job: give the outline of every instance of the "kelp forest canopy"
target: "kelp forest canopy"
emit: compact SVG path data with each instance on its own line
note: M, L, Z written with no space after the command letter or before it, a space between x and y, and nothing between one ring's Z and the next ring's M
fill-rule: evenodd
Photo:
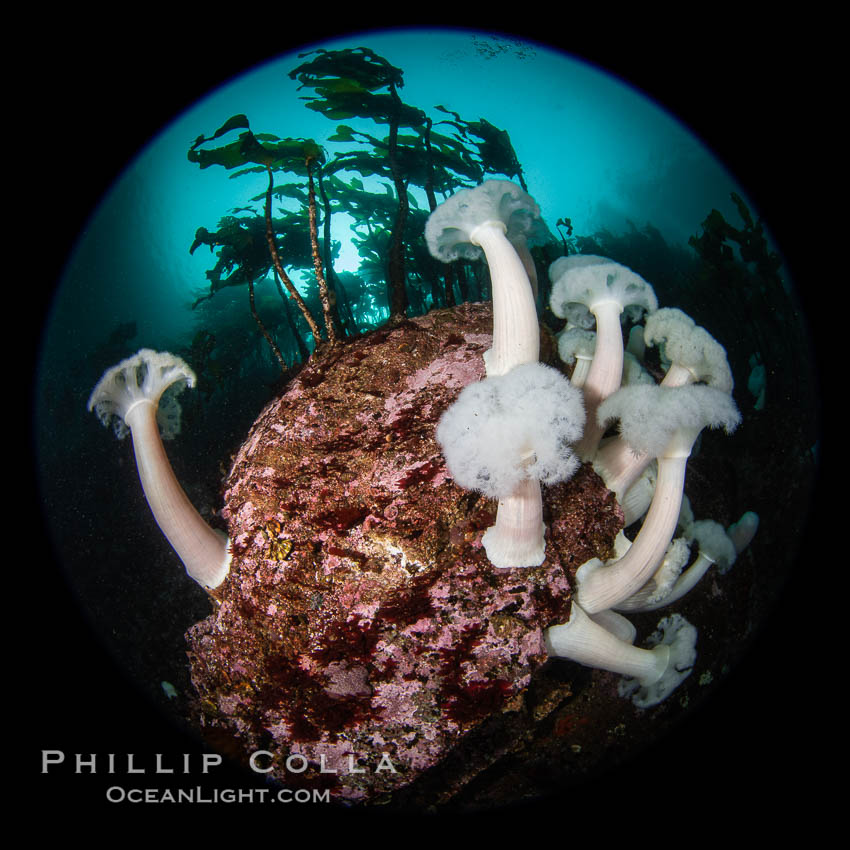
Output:
M326 142L334 147L332 154L311 138L284 138L252 127L247 114L233 115L210 136L199 135L187 156L202 169L221 165L234 178L264 172L268 178L266 191L219 220L216 230L198 226L190 252L207 245L217 258L206 274L210 290L193 304L198 307L226 287L244 287L253 319L285 372L293 363L283 352L284 342L296 361L303 361L315 345L357 335L389 319L393 321L466 300L479 300L488 296L486 263L460 260L448 267L431 258L422 236L427 216L446 196L496 175L527 185L508 133L482 118L467 120L440 104L431 113L402 100L403 71L366 47L330 51L322 49L298 57L306 60L288 74L300 84L306 106L338 124ZM332 224L339 219L351 224L351 241L361 261L356 273L335 271L341 244L332 238ZM255 297L255 284L271 277L281 298L277 316L260 316ZM301 273L305 284L297 288L289 275ZM560 253L553 237L554 256Z
M210 367L211 382L222 387L227 374L256 366L260 351L267 362L271 354L286 378L317 348L435 308L490 298L487 262L462 258L446 265L432 258L424 241L424 227L429 214L449 195L493 177L513 180L533 195L508 132L480 117L463 116L441 104L426 108L403 101L404 72L367 47L335 50L320 49L299 56L304 61L289 72L306 106L337 125L322 144L311 138L284 138L252 125L248 115L234 114L209 136L199 135L188 151L188 159L203 169L221 165L235 179L251 174L265 176L264 190L211 226L200 222L190 252L207 245L216 260L206 273L209 289L193 304L200 314L202 361ZM748 317L749 337L729 352L735 374L751 375L770 362L773 375L796 374L801 323L788 286L779 275L780 259L770 246L761 221L754 218L740 196L731 196L743 225L733 226L715 209L707 211L700 234L691 237L689 246L669 245L650 223L616 235L604 230L585 237L574 233L568 210L545 210L556 232L544 226L528 241L540 284L537 305L542 321L557 333L564 324L549 311L548 266L559 256L576 253L605 255L651 280L661 302L676 303L720 334L723 327L740 328L740 316ZM339 270L341 227L359 260L356 272ZM759 331L767 320L770 333ZM260 281L274 283L257 290Z

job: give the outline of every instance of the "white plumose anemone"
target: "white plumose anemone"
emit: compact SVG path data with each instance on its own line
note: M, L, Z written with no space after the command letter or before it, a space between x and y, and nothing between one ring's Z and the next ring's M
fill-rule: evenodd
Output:
M106 371L94 389L88 401L88 409L93 410L104 425L117 424L116 433L121 438L130 430L141 485L156 522L184 564L188 574L202 586L211 589L221 584L229 573L230 553L226 536L208 525L191 503L174 474L163 445L157 420L157 410L163 394L172 385L194 387L196 380L194 373L182 359L169 353L143 349Z
M499 500L496 522L485 534L482 542L492 564L497 567L524 567L541 565L545 556L545 547L540 482L550 484L569 479L579 465L569 446L580 436L584 420L581 393L560 373L544 364L531 363L515 367L505 376L489 377L464 389L454 404L445 411L437 427L436 437L441 446L449 470L457 484Z

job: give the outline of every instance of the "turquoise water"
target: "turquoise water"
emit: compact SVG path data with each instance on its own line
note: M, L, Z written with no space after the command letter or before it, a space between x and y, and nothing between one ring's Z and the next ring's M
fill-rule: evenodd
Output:
M745 192L699 140L654 102L608 74L545 46L510 42L492 35L434 31L369 35L369 46L404 71L403 101L426 111L435 121L449 117L433 108L442 105L471 121L483 118L508 131L530 188L552 232L559 217L570 217L576 233L589 234L603 227L622 232L629 221L639 228L651 222L671 242L684 245L713 207L734 220L730 191ZM187 160L186 152L198 134L210 135L234 113L246 113L254 130L284 137L312 137L332 153L347 146L326 142L338 125L355 122L330 120L304 106L297 84L286 75L301 61L293 54L270 62L225 85L178 117L140 153L100 204L78 244L56 298L56 331L72 324L81 354L103 341L104 330L131 319L150 346L164 346L196 326L196 317L188 307L206 287L205 270L211 266L207 249L188 255L197 227L214 228L220 218L265 190L264 174L230 180L221 167L201 170ZM334 222L333 238L343 243L338 270L355 271L358 260L344 222ZM363 39L357 36L327 45L336 48L357 47ZM363 131L377 133L374 122L360 120Z

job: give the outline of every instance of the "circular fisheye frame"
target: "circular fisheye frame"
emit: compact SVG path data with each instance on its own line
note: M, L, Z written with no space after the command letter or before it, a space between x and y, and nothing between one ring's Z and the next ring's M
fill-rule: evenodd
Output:
M650 97L602 68L535 40L438 28L372 31L305 45L236 76L172 119L112 182L78 235L52 298L38 357L35 427L40 500L51 544L91 652L105 652L124 678L111 690L162 716L163 738L120 753L127 732L113 716L102 739L44 739L42 773L97 776L108 803L219 800L306 802L385 811L492 811L618 776L668 751L716 709L781 596L803 540L801 523L812 497L819 437L813 355L793 280L758 199L698 136ZM76 711L87 715L97 694L83 694Z

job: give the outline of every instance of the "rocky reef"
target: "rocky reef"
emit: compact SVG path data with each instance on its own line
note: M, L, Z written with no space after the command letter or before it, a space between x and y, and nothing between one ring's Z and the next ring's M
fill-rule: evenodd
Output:
M494 522L496 502L454 485L434 435L436 422L465 386L484 377L483 353L491 346L492 315L489 304L466 304L402 322L315 355L279 398L266 406L234 460L226 485L224 513L233 557L228 578L212 592L217 610L188 632L197 721L210 743L244 763L253 752L275 781L298 788L323 788L340 801L416 800L417 788L428 788L429 805L452 799L497 762L526 745L536 729L572 692L568 678L539 675L548 661L543 629L568 620L574 569L592 558L609 558L624 516L614 497L587 463L570 481L543 488L547 556L540 568L494 569L481 545L482 534ZM558 365L553 340L544 333L541 360Z

